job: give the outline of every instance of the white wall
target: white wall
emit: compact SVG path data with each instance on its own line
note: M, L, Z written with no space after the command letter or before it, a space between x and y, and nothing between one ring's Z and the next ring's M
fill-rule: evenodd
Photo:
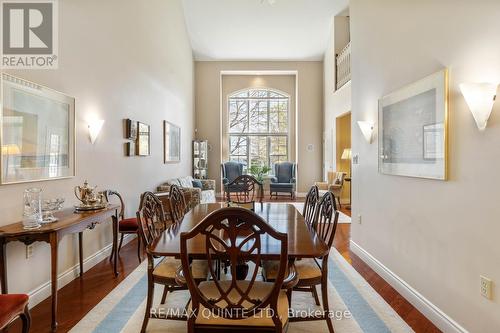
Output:
M221 105L222 101L221 94L221 71L277 71L296 72L298 92L296 97L298 111L297 124L298 128L296 138L291 138L297 141L298 181L297 192L307 192L308 188L316 181L321 178L322 142L323 78L323 63L311 61L295 62L291 61L249 62L217 62L196 62L195 66L196 98L195 97L197 138L202 139L207 139L213 150L209 152L209 178L217 180L218 190L220 186L221 140ZM314 145L313 151L306 150L309 143Z
M377 140L369 146L354 124L352 134L353 153L360 153L360 164L353 167L353 216L362 215L362 224L352 223L352 237L354 241L436 306L470 332L498 332L500 328L500 232L500 175L498 171L500 163L500 103L496 103L486 131L479 132L458 87L461 82L500 81L500 2L490 0L467 1L463 0L419 1L407 0L350 0L352 48L352 92L353 124L358 120L377 120L377 98L446 67L450 68L450 178L447 182L382 175L377 172ZM481 273L495 281L494 300L489 301L479 294Z
M347 19L343 17L334 17L332 21L331 35L328 41L328 45L324 57L324 110L323 133L324 137L323 170L323 179L326 180L328 170L336 170L336 118L345 113L351 111L351 83L349 82L343 86L338 90L336 90L335 83L336 80L335 47L338 43L335 39L335 20L339 19L343 22ZM344 39L343 43L347 43ZM346 35L344 34L336 34L339 35Z
M88 179L89 183L98 185L100 189L113 188L124 194L128 216L134 216L138 206L140 193L154 188L167 178L191 174L191 142L194 130L193 98L194 76L192 52L187 34L180 0L150 0L146 1L132 0L59 0L59 40L59 70L41 70L9 71L10 73L66 93L76 98L77 177L71 179L0 187L0 209L2 213L1 226L20 220L22 212L22 194L24 189L31 186L42 187L47 198L58 196L66 197L68 207L76 203L73 193L73 187ZM10 292L28 292L49 280L50 266L50 249L46 243L36 243L34 256L26 261L24 245L16 242L7 245ZM151 125L151 157L124 157L123 118L130 118L142 121ZM182 163L163 165L163 120L169 120L182 128ZM84 233L84 254L87 258L111 242L111 229L109 224ZM77 263L78 257L77 236L65 236L59 247L59 271L63 272ZM86 119L93 114L105 120L101 134L94 146L89 143Z

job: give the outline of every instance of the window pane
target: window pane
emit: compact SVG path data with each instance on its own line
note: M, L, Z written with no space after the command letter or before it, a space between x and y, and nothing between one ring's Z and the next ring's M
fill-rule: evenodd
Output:
M254 133L266 133L268 130L267 126L268 122L267 117L267 100L250 100L250 111L249 113L250 117L249 132Z
M252 97L267 97L268 95L268 94L267 90L250 90L249 92L249 96Z
M287 138L284 136L271 136L270 139L270 155L280 155L287 156Z
M239 100L235 99L229 101L229 133L243 133L247 132L248 128L248 102L245 100Z
M255 136L250 138L250 165L266 166L268 164L267 159L268 154L267 153L267 137L263 136Z
M269 91L269 97L282 98L288 98L284 95L273 91Z
M288 133L288 108L287 110L288 103L286 100L285 102L274 100L270 100L270 116L269 114L270 121L270 133Z
M247 137L241 136L230 136L230 155L235 156L246 156L247 155L248 143Z

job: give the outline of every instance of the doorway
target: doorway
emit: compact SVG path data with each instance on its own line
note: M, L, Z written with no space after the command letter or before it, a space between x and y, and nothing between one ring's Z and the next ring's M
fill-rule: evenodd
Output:
M342 189L340 198L343 205L345 204L346 208L350 208L351 204L351 111L341 115L336 118L336 158L337 172L346 172L346 178Z

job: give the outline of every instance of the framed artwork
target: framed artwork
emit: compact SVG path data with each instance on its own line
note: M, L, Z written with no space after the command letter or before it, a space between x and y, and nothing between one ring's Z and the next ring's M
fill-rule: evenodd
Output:
M125 148L126 156L132 156L136 155L136 143L135 141L133 142L126 142L125 144Z
M137 130L138 122L130 119L126 119L126 139L129 139L134 141L137 140Z
M181 128L167 121L164 121L164 163L180 163L181 147Z
M447 70L445 69L381 98L379 102L379 172L385 174L443 180L447 179L448 106L448 79Z
M140 156L149 156L150 154L150 126L146 124L139 122L138 123L138 132L137 147L136 154Z
M29 81L3 73L1 77L2 97L2 107L0 119L1 132L0 141L1 152L0 169L0 184L7 184L40 181L72 177L75 176L75 99L62 93Z

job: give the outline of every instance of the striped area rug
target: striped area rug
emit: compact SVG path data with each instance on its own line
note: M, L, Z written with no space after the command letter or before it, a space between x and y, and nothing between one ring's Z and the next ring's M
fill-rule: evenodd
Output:
M329 261L329 297L330 309L334 311L335 317L333 323L336 333L367 332L379 333L390 332L414 332L397 314L345 260L336 250L332 248ZM147 287L146 262L143 263L81 320L70 332L75 333L116 333L120 332L129 333L136 333L140 331L144 314ZM156 319L150 319L147 332L161 332L182 333L186 332L186 322ZM289 324L288 333L328 332L325 321L315 321L311 322L294 322ZM302 292L294 292L292 308L299 310L321 310L316 306L310 293ZM183 308L190 297L187 291L181 291L168 294L166 308ZM161 300L162 287L158 286L155 290L155 305Z

